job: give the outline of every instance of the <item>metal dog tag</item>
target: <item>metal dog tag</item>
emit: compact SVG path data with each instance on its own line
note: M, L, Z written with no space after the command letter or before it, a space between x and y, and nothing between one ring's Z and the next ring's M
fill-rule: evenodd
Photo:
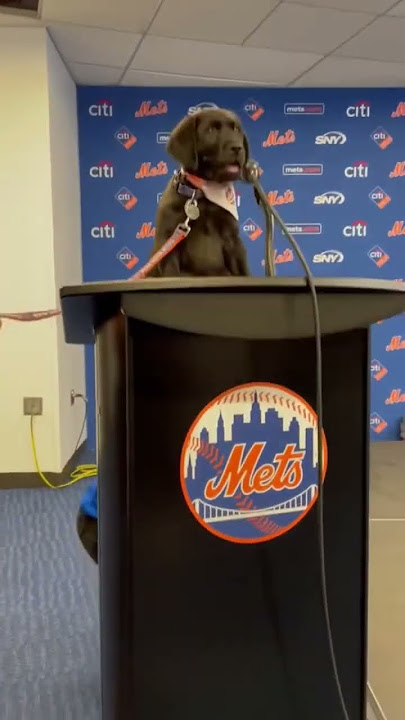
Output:
M200 210L199 210L197 202L195 200L189 199L185 204L185 211L186 215L190 220L194 221L198 219L200 215Z

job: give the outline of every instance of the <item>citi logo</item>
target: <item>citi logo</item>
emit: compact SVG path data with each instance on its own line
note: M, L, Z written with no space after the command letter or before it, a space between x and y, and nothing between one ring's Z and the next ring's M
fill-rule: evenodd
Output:
M156 142L159 144L167 144L168 141L170 136L170 132L158 132L156 136Z
M91 230L91 236L96 239L115 239L115 224L108 221L104 221L97 226L93 226Z
M128 211L134 208L138 201L138 200L127 188L123 187L116 193L115 197L120 204L124 207L124 209Z
M262 144L263 147L271 147L294 143L296 140L296 136L294 130L288 129L285 133L281 134L278 130L271 130L269 133L267 138Z
M142 163L138 171L136 172L135 177L137 179L143 179L152 177L156 177L168 174L168 166L166 162L160 161L156 166L152 166L152 162L146 162Z
M359 101L354 105L349 106L346 110L346 116L350 118L369 118L371 113L371 106L369 102L365 101Z
M313 202L316 205L327 205L325 206L332 205L330 206L337 205L342 205L345 201L345 197L343 193L336 191L329 191L331 192L326 192L320 195L315 196Z
M128 269L132 269L139 261L139 259L129 248L125 247L119 251L117 255L117 259Z
M373 431L377 434L380 434L387 426L387 424L385 420L377 413L372 413L370 417L370 426Z
M383 209L391 202L391 198L381 187L377 186L376 188L369 193L369 198L379 209Z
M156 228L154 227L153 226L151 222L143 222L139 230L136 234L136 239L141 239L154 238L156 233Z
M248 237L252 241L257 240L261 235L263 231L250 217L242 225L242 230Z
M94 117L113 117L113 106L111 101L107 100L102 100L95 104L90 105L88 110L90 115Z
M114 169L113 164L109 161L101 161L96 165L91 167L89 171L90 177L95 178L112 179L114 176Z
M135 118L141 118L160 115L167 114L168 110L168 105L166 101L161 100L153 106L152 101L143 101L137 111L135 111Z
M136 144L137 139L129 129L125 127L123 127L116 131L114 136L117 141L127 150L128 150Z
M391 117L394 118L405 117L405 102L403 101L402 101L398 103L396 110L392 112Z
M401 162L397 162L394 168L389 174L389 176L391 179L405 176L405 161L399 161Z
M264 108L258 103L254 99L249 99L244 106L244 110L249 117L253 121L257 121L264 113Z
M396 237L405 235L405 222L402 220L399 220L395 221L392 228L388 231L387 236L390 237Z
M359 220L351 224L344 227L343 230L343 235L346 237L366 237L367 233L367 222Z
M384 266L388 262L390 258L388 254L379 246L375 246L367 252L368 257L374 262L376 266L380 268Z
M364 161L356 161L353 165L345 168L344 173L345 177L349 179L357 178L361 178L363 179L368 177L369 167L368 162Z
M316 136L315 141L315 145L342 145L346 143L347 139L346 135L340 131L329 131L321 135Z
M318 264L329 264L340 263L344 261L344 256L342 252L337 250L326 250L314 255L313 258L313 263Z
M385 150L393 141L392 137L383 127L378 127L372 132L370 136L375 143L377 144L380 149Z
M291 190L287 190L283 193L279 195L278 191L277 190L273 191L268 191L268 200L270 204L274 206L293 203L295 200L294 192Z
M374 359L375 360L372 360L370 368L371 376L374 380L379 381L384 377L387 375L388 371L379 361Z

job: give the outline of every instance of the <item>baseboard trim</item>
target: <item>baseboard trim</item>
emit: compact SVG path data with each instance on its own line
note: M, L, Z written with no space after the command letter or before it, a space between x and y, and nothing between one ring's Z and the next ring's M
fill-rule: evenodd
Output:
M47 472L44 469L44 474L52 485L56 486L61 485L69 479L70 473L74 470L76 466L85 462L93 462L89 458L91 453L88 447L87 439L76 450L66 464L61 473ZM36 472L29 472L27 473L0 473L0 490L5 489L18 489L41 488L45 487L45 484Z
M367 720L388 720L369 682L367 688L367 697L368 711Z

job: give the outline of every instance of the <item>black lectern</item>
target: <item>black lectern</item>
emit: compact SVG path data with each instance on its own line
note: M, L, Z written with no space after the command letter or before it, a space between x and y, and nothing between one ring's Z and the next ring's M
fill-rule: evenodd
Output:
M95 343L99 474L102 686L103 720L251 720L256 717L283 720L342 720L328 649L322 601L314 482L314 454L315 359L311 297L304 278L173 279L91 284L61 290L66 342ZM365 720L367 608L368 502L368 393L370 324L405 310L405 284L370 279L316 279L323 339L324 420L328 465L324 486L326 562L331 621L340 676L351 720Z

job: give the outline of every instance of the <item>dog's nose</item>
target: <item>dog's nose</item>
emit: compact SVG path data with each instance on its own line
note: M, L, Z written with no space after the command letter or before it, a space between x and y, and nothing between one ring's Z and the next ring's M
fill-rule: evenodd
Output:
M241 154L243 147L239 145L235 145L231 147L232 152L237 156Z

